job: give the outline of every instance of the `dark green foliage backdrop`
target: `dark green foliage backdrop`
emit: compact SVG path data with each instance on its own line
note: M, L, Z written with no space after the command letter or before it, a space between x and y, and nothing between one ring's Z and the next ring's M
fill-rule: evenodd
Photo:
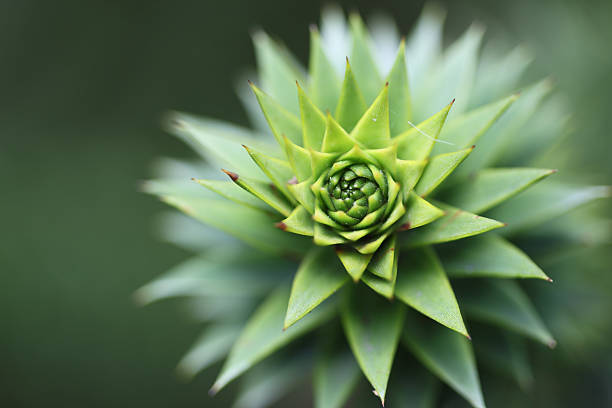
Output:
M307 54L308 24L318 20L319 2L248 1L138 2L115 1L57 2L25 0L0 3L0 167L1 205L0 288L0 372L1 406L210 406L214 403L205 395L213 374L201 376L192 384L181 383L173 374L174 366L199 331L197 327L181 317L179 304L163 304L140 310L129 298L136 288L184 257L182 252L155 240L152 224L162 205L136 192L137 182L149 175L149 163L160 155L188 155L187 149L160 130L159 119L166 109L180 109L244 123L245 117L231 89L240 69L255 64L248 33L256 24L283 38L303 61ZM575 108L580 138L577 149L578 163L593 175L591 183L610 181L611 84L612 58L609 49L612 31L607 20L612 12L606 1L588 3L530 2L449 4L450 33L460 32L474 17L485 21L493 33L508 33L518 40L531 43L539 58L534 72L552 72ZM394 14L405 32L418 15L422 1L381 2L374 6ZM368 16L375 2L339 2ZM222 398L214 402L226 406Z

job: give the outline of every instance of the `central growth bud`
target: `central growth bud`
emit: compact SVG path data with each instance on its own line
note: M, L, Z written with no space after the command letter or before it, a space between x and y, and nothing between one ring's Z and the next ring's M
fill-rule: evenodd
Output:
M379 221L386 207L388 196L387 178L384 172L373 164L337 162L328 173L323 187L321 196L325 210L329 217L344 227L350 229L367 228Z

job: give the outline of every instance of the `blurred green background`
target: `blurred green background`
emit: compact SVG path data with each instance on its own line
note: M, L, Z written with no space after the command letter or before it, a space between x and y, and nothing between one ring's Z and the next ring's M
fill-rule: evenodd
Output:
M1 233L0 334L0 405L8 407L59 406L226 406L223 398L212 400L206 394L214 373L207 373L187 385L174 375L174 366L200 329L181 315L180 304L168 303L141 309L130 298L134 290L186 256L179 250L158 241L153 230L155 216L164 205L137 192L137 183L149 175L151 162L158 156L189 156L191 152L161 130L160 119L166 109L179 109L242 123L247 120L232 89L243 68L255 66L248 32L258 26L283 39L303 62L308 52L308 24L318 21L320 1L289 2L281 1L44 1L25 0L0 2L0 137ZM448 2L447 33L449 38L463 30L475 18L485 23L491 36L505 35L515 41L529 43L537 57L532 76L553 75L575 111L575 164L586 172L590 183L609 183L612 178L612 114L611 2L528 1L492 2ZM393 14L405 34L421 11L423 1L338 1L347 10L357 9L365 16L378 9Z

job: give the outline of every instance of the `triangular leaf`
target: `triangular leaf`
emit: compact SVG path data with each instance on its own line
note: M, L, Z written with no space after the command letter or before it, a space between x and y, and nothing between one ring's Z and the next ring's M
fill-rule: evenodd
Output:
M423 250L412 251L403 253L400 261L398 281L394 292L398 298L415 309L443 325L464 335L468 336L455 296L447 277L437 257L431 248Z
M498 221L477 215L440 203L436 202L436 205L446 211L446 214L435 221L423 227L410 232L409 234L405 234L406 238L406 242L408 246L420 246L430 244L452 241L487 232L491 230L505 226L505 224Z
M230 179L243 189L248 192L274 209L284 216L288 216L292 210L292 206L282 197L278 193L273 184L248 178L226 170L222 170L230 177Z
M336 253L346 270L356 283L359 280L365 271L373 255L374 254L361 254L351 247L346 245L336 247Z
M289 163L287 161L275 158L267 155L247 146L243 146L246 150L252 159L281 192L288 198L290 202L295 203L296 202L293 196L289 191L287 187L288 182L294 175Z
M343 128L350 132L366 110L367 106L364 98L358 85L348 60L347 58L346 69L339 100L335 110L335 117Z
M259 199L238 186L234 182L229 181L198 179L197 183L206 188L228 199L237 203L247 205L251 207L265 211L269 211L270 209L268 205Z
M320 150L326 126L326 120L325 116L313 103L307 96L298 84L298 93L301 119L303 134L303 142L305 148L311 148L315 150Z
M408 121L411 117L411 102L410 91L408 83L408 76L406 64L405 43L402 39L395 61L387 79L389 86L389 104L392 108L389 112L389 119L391 136L396 136L408 129L409 125Z
M311 249L302 262L295 276L293 283L284 325L285 329L291 326L307 314L349 281L348 277L344 272L342 267L337 260L333 258L331 251L318 247Z
M407 209L405 214L399 223L400 225L400 231L416 228L426 225L445 215L445 211L438 208L419 196L412 192L409 196L409 198L406 204Z
M393 268L395 259L396 249L396 234L391 235L378 250L371 261L368 266L368 270L375 275L387 280L392 280Z
M447 153L435 156L431 159L425 168L418 183L415 188L416 193L423 197L427 195L437 188L455 169L473 150L474 146L455 152Z
M495 234L484 234L441 247L441 258L448 275L453 278L472 277L517 278L533 278L551 280L525 253L505 239Z
M352 296L348 298L341 310L342 324L350 346L363 372L372 385L384 405L387 384L400 335L404 319L405 309L402 305L397 303L393 304L377 296L358 296L357 292L353 291Z
M364 147L370 149L378 149L387 147L390 141L389 124L389 87L386 85L372 104L359 120L351 132L351 136Z
M286 219L277 224L277 227L285 231L301 235L312 236L314 235L314 222L311 215L302 205L296 207Z
M268 123L279 145L284 146L283 136L285 136L295 143L302 144L302 131L300 119L294 114L285 109L285 108L271 97L259 89L254 84L250 83L252 89L255 94Z
M321 151L329 153L344 153L353 148L356 144L356 142L332 116L328 113L327 117L326 128Z

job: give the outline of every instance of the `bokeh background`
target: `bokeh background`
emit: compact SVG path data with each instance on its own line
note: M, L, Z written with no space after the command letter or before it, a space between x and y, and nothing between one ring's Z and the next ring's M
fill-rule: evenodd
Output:
M166 303L145 308L136 307L131 297L134 290L186 256L180 250L158 241L153 223L163 204L137 192L138 181L150 175L150 163L158 156L188 156L193 153L161 130L160 119L167 109L183 110L246 124L246 118L233 91L238 74L255 63L248 32L258 26L281 38L303 62L308 54L308 23L317 22L322 1L250 1L83 1L7 0L0 2L0 267L0 407L63 406L197 407L227 406L223 396L212 401L207 395L212 373L202 375L186 384L173 373L176 363L197 335L200 328L182 316L179 303ZM583 170L592 185L612 181L612 51L612 1L494 1L440 2L448 9L446 36L451 39L476 18L485 24L490 36L503 36L529 45L537 57L531 76L553 75L574 111L576 167ZM423 1L336 1L347 10L359 10L365 17L378 10L393 14L405 34L421 12ZM606 382L612 375L612 363L607 376L592 380ZM598 400L612 402L610 394Z

